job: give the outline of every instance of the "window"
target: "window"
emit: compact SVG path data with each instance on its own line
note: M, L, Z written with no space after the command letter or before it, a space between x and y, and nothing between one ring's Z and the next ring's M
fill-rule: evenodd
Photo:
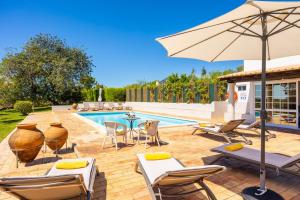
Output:
M284 125L292 126L296 126L296 104L297 100L296 95L296 82L290 83L282 83L266 84L266 109L268 113L268 117L267 121L270 123ZM261 107L261 85L255 85L255 109L256 117L259 117L259 111Z
M239 91L246 91L246 85L239 85L237 86L238 90Z

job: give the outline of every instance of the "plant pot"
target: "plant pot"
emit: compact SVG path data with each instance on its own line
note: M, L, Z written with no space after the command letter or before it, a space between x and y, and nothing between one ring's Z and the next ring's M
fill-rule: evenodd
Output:
M48 147L53 150L57 150L61 149L64 144L65 144L68 137L68 133L67 129L64 128L61 123L55 122L56 123L51 123L49 128L44 132L45 138L45 142Z
M73 103L71 107L72 107L73 110L76 110L78 106L78 104L77 103Z
M10 137L8 142L11 149L16 155L17 152L17 155L20 161L25 163L33 161L35 159L43 145L44 141L44 136L42 132L38 129L36 128L36 124L34 123L30 123L26 124L20 124L16 125L17 129Z

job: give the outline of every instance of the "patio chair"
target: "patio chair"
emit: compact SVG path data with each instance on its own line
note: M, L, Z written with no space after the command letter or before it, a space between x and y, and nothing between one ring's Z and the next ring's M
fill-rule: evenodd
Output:
M147 148L148 140L149 137L151 137L153 143L153 137L157 144L160 148L160 141L158 133L158 125L160 121L156 120L152 120L150 121L143 122L139 124L138 125L139 130L138 133L138 143L140 142L140 138L141 136L145 136L145 148ZM145 127L148 126L147 128Z
M237 129L249 131L252 131L258 134L259 135L261 134L259 130L258 130L260 126L261 122L260 121L256 121L252 123L247 125L248 124L242 124L237 127ZM267 141L272 138L276 138L276 135L272 133L268 130L266 128L266 141Z
M77 169L70 169L66 170L62 169L56 169L56 164L43 176L21 177L0 178L0 189L7 192L12 195L19 199L42 200L58 200L79 197L81 198L85 196L89 200L90 200L93 193L93 188L95 177L97 172L95 164L95 159L91 158L79 158L77 159L66 159L58 161L55 163L82 160L87 161L88 165L86 167Z
M222 136L228 143L232 143L232 137L241 136L244 140L245 143L251 145L252 143L252 141L247 139L243 134L235 131L234 130L246 120L244 119L240 119L236 120L231 120L225 124L220 126L210 127L206 127L194 126L195 129L193 133L194 135L197 130L200 130L206 133L210 133Z
M106 134L103 140L102 146L102 150L104 148L105 144L107 138L111 138L112 141L115 145L116 150L118 150L117 136L123 136L123 142L124 140L126 145L127 143L127 126L123 124L115 122L104 122L106 129ZM123 129L120 131L119 131L120 129L119 128Z
M181 162L174 158L172 158L161 160L152 160L150 161L145 159L144 154L137 154L137 161L135 171L142 174L146 182L149 191L153 200L159 199L161 200L166 197L176 197L176 198L190 195L193 193L203 190L205 191L209 199L216 200L215 196L208 186L204 183L204 179L212 175L214 175L223 171L227 168L217 165L210 165L195 167L185 167ZM187 190L183 190L183 186L193 186L194 184L195 188ZM167 190L169 189L173 189L173 193ZM174 192L177 187L179 191Z
M280 171L300 176L300 153L294 156L288 156L283 154L266 152L265 155L265 159L266 167L277 170L276 171L277 175L279 175ZM231 144L225 144L218 147L212 149L211 151L216 152L221 154L221 156L212 163L214 163L219 160L225 157L226 158L232 158L243 161L248 163L260 165L260 157L261 151L256 149L245 147L239 150L235 151L228 151L223 148L226 146ZM287 169L292 166L296 166L299 170L297 172Z

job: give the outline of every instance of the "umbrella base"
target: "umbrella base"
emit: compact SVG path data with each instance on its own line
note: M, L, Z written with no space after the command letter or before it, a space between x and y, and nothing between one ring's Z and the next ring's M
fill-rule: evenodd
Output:
M244 200L284 200L284 198L280 195L273 191L269 189L268 188L267 192L262 195L258 195L254 194L257 193L257 189L259 189L259 187L247 187L249 188L245 188L242 192L242 196Z

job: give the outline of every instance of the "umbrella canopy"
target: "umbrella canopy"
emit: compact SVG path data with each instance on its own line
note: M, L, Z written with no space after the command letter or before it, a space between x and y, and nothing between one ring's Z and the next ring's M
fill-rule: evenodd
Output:
M166 49L170 57L192 58L207 61L244 60L260 60L262 57L261 51L262 45L260 38L263 34L262 25L262 13L267 13L267 32L268 36L267 45L267 58L272 59L282 57L297 55L300 53L300 45L294 41L299 39L300 31L300 2L275 2L253 1L249 1L230 12L222 16L205 23L184 31L171 35L157 39Z
M262 60L262 64L261 83L262 87L261 122L261 156L260 179L260 187L258 195L263 195L267 190L265 186L265 121L267 114L265 107L266 64L266 60L276 58L296 55L300 55L300 46L298 43L300 40L300 2L285 2L247 1L247 2L230 12L222 16L205 23L184 31L171 35L157 39L166 49L170 57L190 58L213 62L215 61L238 60Z

